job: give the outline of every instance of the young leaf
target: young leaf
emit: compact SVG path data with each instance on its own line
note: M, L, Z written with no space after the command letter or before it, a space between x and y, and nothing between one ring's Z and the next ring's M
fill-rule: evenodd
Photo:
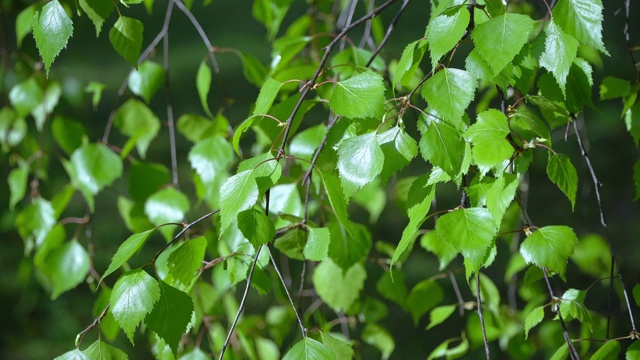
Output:
M79 0L79 4L82 9L92 21L95 27L96 31L96 37L99 37L102 27L104 23L114 9L113 1L103 0Z
M112 257L111 262L107 269L101 278L101 282L109 275L126 263L144 244L148 238L155 229L151 229L140 233L134 234L132 235L120 245L114 256Z
M99 339L98 339L87 348L83 351L89 359L96 360L127 360L128 358L127 354L123 352L123 351L112 346Z
M407 86L410 80L419 68L420 63L427 48L427 40L418 40L408 44L405 48L397 65L395 71L394 84L393 82L394 87L398 85Z
M10 200L9 202L10 210L13 211L15 207L15 205L23 199L26 193L27 182L28 178L29 170L27 164L21 164L20 166L12 170L9 174L7 180L9 186L10 192Z
M43 102L43 93L35 78L32 77L27 80L21 82L14 85L9 93L9 100L14 109L19 117L24 117L31 113L33 110Z
M220 189L220 197L221 235L228 226L236 221L236 217L241 211L245 210L254 205L257 201L259 193L259 189L251 170L245 170L227 179Z
M282 360L337 360L337 359L333 351L327 346L309 337L305 337L295 344L284 356Z
M537 325L543 320L544 316L544 306L539 306L535 308L534 308L527 316L525 320L525 339L528 338L528 334L531 329Z
M422 127L420 127L422 134L419 144L421 153L424 159L430 162L435 166L440 168L446 172L449 176L454 177L459 173L462 165L463 157L465 150L465 144L460 131L451 123L435 116L426 115L420 115L420 121L426 124L426 131L422 131Z
M440 324L450 317L456 309L458 307L455 305L446 305L444 306L440 306L435 308L431 311L429 316L430 320L428 325L425 330L429 330L434 327Z
M417 326L423 314L427 312L439 303L444 299L444 293L442 289L435 280L428 279L420 282L412 289L407 298L407 306L412 316L414 323Z
M489 247L493 244L497 229L491 213L486 208L470 208L455 210L440 217L436 223L435 229L438 236L452 245L455 249L459 251L470 264L474 271L478 271L484 264Z
M319 264L314 271L313 276L313 283L316 290L321 299L328 305L337 312L349 309L359 296L360 291L363 289L365 280L367 276L365 269L360 263L356 263L346 271L329 259L327 259Z
M147 104L150 103L152 98L155 94L163 85L165 73L163 67L156 63L151 61L146 61L140 65L137 70L133 71L128 78L128 87L133 93L143 98Z
M207 245L207 239L203 236L199 236L199 237L185 241L182 245L170 254L167 261L169 269L169 274L175 279L181 282L183 285L188 286L192 283L197 270L202 267L202 262L204 258Z
M431 54L432 68L435 69L441 57L451 50L461 39L465 32L470 20L470 12L463 6L459 6L451 13L446 11L431 20L424 36L428 39L429 49Z
M341 226L352 236L356 237L356 232L353 225L348 217L347 204L342 188L337 178L333 175L320 170L316 172L320 175L330 204Z
M591 358L591 360L601 360L614 359L618 358L618 355L621 349L621 346L619 342L615 340L608 341L601 347L595 352Z
M479 114L476 123L469 127L464 136L473 144L473 157L476 164L481 167L481 170L484 174L490 168L498 165L504 161L510 158L514 151L513 147L509 143L505 138L510 132L506 117L503 113L495 109L490 109Z
M332 350L336 357L336 360L349 360L353 359L354 355L354 351L351 345L347 342L339 339L323 331L320 332L320 333L323 344Z
M152 223L157 226L168 223L181 222L189 208L189 199L180 191L172 187L166 187L151 195L146 201L144 205L144 212ZM160 230L167 240L170 240L174 229L167 227L162 227Z
M135 99L130 99L119 107L115 114L114 125L125 135L131 137L124 148L130 148L134 143L142 159L146 158L146 152L151 142L156 136L160 128L160 121L156 115L143 103ZM126 156L124 149L122 156Z
M529 34L533 29L534 21L527 15L511 13L505 13L504 15L498 16L476 26L471 36L476 48L481 56L491 68L494 76L501 72L507 65L511 63L515 56L519 53L523 46L528 40Z
M237 214L237 224L239 229L245 237L249 240L256 250L262 245L271 242L275 236L275 228L273 223L262 211L255 208L250 208Z
M307 227L308 233L307 241L304 247L303 254L306 259L314 261L322 261L326 259L328 255L328 251L330 242L330 233L329 229L325 227L319 228Z
M90 257L86 250L75 240L71 240L61 247L48 254L45 260L45 267L43 270L51 282L52 286L51 300L55 300L61 294L69 290L74 288L85 280L90 268Z
M201 104L207 115L211 118L214 118L209 108L208 101L208 96L210 89L212 80L212 76L210 68L207 64L207 60L206 59L201 62L196 77L196 86L200 100Z
M502 223L502 220L508 207L514 198L519 184L518 177L512 174L507 174L505 173L494 181L494 182L488 190L486 194L486 206L487 208L494 218L496 223L496 227L499 228Z
M628 96L631 92L631 83L627 80L622 79L610 76L608 76L603 79L601 84L599 88L600 100L608 100Z
M78 348L75 349L67 352L62 355L55 358L53 359L56 360L94 360L89 357L82 351Z
M188 157L191 166L200 177L204 184L212 183L220 174L226 171L232 163L234 158L233 148L222 136L217 134L204 139L195 144L190 151Z
M554 8L552 12L553 18L564 32L572 36L582 43L594 47L603 53L609 55L602 41L602 25L603 19L602 12L603 8L601 0L560 0Z
M283 84L280 82L272 78L268 78L261 87L260 92L256 101L256 104L252 115L260 115L267 114L277 95L279 91Z
M385 89L382 77L378 74L372 71L365 71L346 80L337 82L329 101L329 106L335 113L352 119L359 118L375 117L377 118L381 117L384 111L384 103L385 99L384 95Z
M160 298L159 300L145 319L145 324L169 345L175 357L177 353L178 346L183 334L186 332L194 310L194 306L192 298L184 292L177 289L160 280Z
M347 200L354 191L373 181L382 171L384 163L384 155L378 142L374 131L366 134L346 139L341 142L338 149L338 162L337 166L339 170L343 189Z
M577 238L572 229L566 226L546 226L535 231L524 240L520 247L520 253L528 264L533 264L539 267L545 267L557 273L563 278L565 273L567 261L571 255L577 242Z
M640 359L640 342L636 341L634 341L627 349L625 357L626 360L636 360Z
M564 95L568 75L572 64L576 56L579 42L569 35L565 34L555 22L551 18L545 29L546 38L545 43L545 49L540 58L540 65L552 72Z
M442 117L446 121L456 122L460 120L474 96L475 90L477 86L477 80L471 74L464 70L447 68L436 73L428 80L425 83L422 90L422 96L428 102L429 106L436 110Z
M49 2L36 12L33 18L33 33L36 43L45 66L47 77L52 64L54 60L60 52L66 45L73 32L73 23L58 0L54 0Z
M552 155L549 159L547 167L547 173L550 180L560 188L572 204L572 210L575 206L576 197L578 180L577 173L571 162L569 157L563 154L557 153Z
M135 329L141 321L143 321L152 310L160 297L160 288L157 281L142 269L136 269L123 274L117 281L113 287L110 299L111 306L110 310L115 319L127 335L132 344L134 340L133 336Z
M109 40L116 51L127 61L134 67L138 68L138 58L140 55L142 45L144 28L143 23L138 20L124 16L120 16L109 33Z
M61 148L69 155L73 153L78 148L80 147L85 143L89 141L84 127L81 122L77 121L61 116L56 116L51 123L51 129L53 137Z

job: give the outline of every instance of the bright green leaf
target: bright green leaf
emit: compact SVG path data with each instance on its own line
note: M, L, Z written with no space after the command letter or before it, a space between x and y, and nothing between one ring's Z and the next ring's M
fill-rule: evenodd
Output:
M427 48L427 40L418 40L408 44L405 48L397 65L395 70L394 87L400 84L404 86L407 86L410 80L417 71L419 71L419 66L422 59Z
M66 45L73 32L73 23L58 0L54 0L44 5L40 10L36 12L33 18L33 33L36 43L45 66L47 76L54 60L60 52Z
M311 227L307 228L308 234L307 241L304 248L303 253L306 259L314 261L322 261L326 259L328 255L328 251L330 242L330 233L329 229L325 227L317 228Z
M345 311L358 299L360 291L363 289L365 280L367 276L365 269L360 263L356 263L346 271L329 259L327 259L319 264L315 269L313 275L313 284L320 298L328 305L337 312L340 311Z
M54 209L49 201L38 196L24 209L16 216L15 224L21 237L27 242L26 250L27 254L33 246L40 246L56 222Z
M330 239L328 255L330 259L344 270L347 270L355 264L360 262L365 259L371 248L372 243L371 236L368 231L367 227L360 224L351 224L351 230L345 231L344 226L338 222L332 221L327 224L330 232Z
M209 108L208 101L208 96L210 89L212 80L212 76L210 68L207 64L207 60L206 59L200 63L196 77L196 85L201 104L207 115L211 118L214 118Z
M603 53L609 55L602 41L602 25L603 19L602 12L603 8L601 0L560 0L553 9L553 18L564 32L572 36L582 43L594 47Z
M305 337L296 343L284 356L281 360L337 360L337 359L333 351L327 346L309 337Z
M93 360L87 356L87 355L78 348L75 349L67 352L62 355L55 358L54 360Z
M114 256L112 257L110 265L102 276L101 281L105 279L109 275L126 263L145 243L148 238L155 229L151 229L140 233L134 234L132 235L120 245Z
M572 210L575 206L578 180L577 173L571 162L569 157L563 154L555 153L549 159L547 167L547 174L550 180L560 188L572 204Z
M337 360L349 360L353 359L354 355L354 351L351 345L347 342L339 339L321 330L321 335L322 343L333 351Z
M43 93L35 78L32 77L15 85L14 85L9 93L9 100L14 109L19 117L24 117L31 113L33 110L43 102Z
M85 88L85 92L90 93L92 93L92 103L94 111L96 110L98 105L100 102L102 95L102 93L106 85L103 84L95 81L90 81Z
M575 234L572 229L566 226L546 226L535 231L524 240L520 247L520 253L528 264L533 264L539 267L545 267L557 273L564 278L567 261L573 252L577 239Z
M245 237L249 240L256 250L262 245L269 243L275 238L275 228L273 222L262 211L255 208L250 208L240 212L237 217L237 224L239 229Z
M439 237L452 245L455 249L459 251L470 264L474 271L478 271L484 263L489 249L493 243L496 235L497 229L491 213L486 208L469 208L463 209L455 210L440 217L436 223L436 232Z
M279 91L283 84L280 82L272 78L268 78L261 87L260 92L256 101L256 104L252 115L260 115L267 114L277 95Z
M481 170L484 174L489 168L494 167L509 159L515 150L505 138L510 132L506 116L501 112L495 109L490 109L479 114L476 123L469 127L464 136L473 143L473 157L476 164L481 167Z
M446 305L444 306L440 306L433 309L430 313L430 320L426 330L428 330L440 324L450 317L456 309L458 305Z
M51 126L52 134L58 144L66 153L70 155L78 148L88 141L88 138L84 127L81 122L77 121L61 116L56 116L53 120Z
M458 254L458 252L452 245L438 237L435 231L429 231L421 237L420 242L421 247L437 256L439 263L439 269L440 271L444 270L447 266Z
M449 176L454 177L460 172L462 164L465 148L465 144L460 131L453 125L449 122L434 116L426 115L420 115L420 121L426 123L426 131L422 131L422 136L419 144L421 153L424 159L445 171Z
M354 227L348 217L347 204L342 188L337 178L333 175L320 170L316 172L321 175L325 190L331 206L338 220L351 236L355 236L355 232Z
M338 81L329 101L329 106L335 113L352 119L359 118L376 117L378 118L382 116L384 109L383 105L385 100L384 94L385 90L382 77L378 74L372 71L366 71L350 78L344 81Z
M111 306L110 310L115 319L127 335L133 345L134 333L135 329L138 325L152 310L155 304L160 298L160 288L157 281L142 269L136 269L123 274L117 281L112 290L110 301Z
M428 279L422 281L413 287L407 298L407 306L412 316L415 326L419 323L421 317L444 299L444 293L441 287L434 280Z
M627 349L625 357L625 360L636 360L640 359L640 341L634 341Z
M517 176L510 174L504 174L496 179L487 192L486 197L486 207L495 219L496 225L499 229L503 218L507 209L513 200L517 191L519 183Z
M545 33L546 37L545 44L545 49L540 58L540 65L552 72L562 91L565 92L566 83L570 68L576 56L579 42L569 35L565 34L556 24L552 18L545 28Z
M575 319L588 329L591 330L592 326L592 318L589 311L584 304L585 303L587 291L585 290L569 289L561 296L560 311L565 321Z
M29 173L28 165L27 167L26 164L21 164L20 166L12 170L9 174L7 180L9 187L10 193L10 197L9 206L11 211L13 211L16 204L20 202L24 197L26 193L27 182Z
M471 36L480 56L485 60L492 70L494 76L501 72L514 58L520 51L528 39L530 33L533 29L534 21L527 15L511 13L505 13L504 15L498 16L476 26Z
M600 100L608 100L628 96L631 92L631 86L630 81L610 76L608 76L603 79L599 89Z
M221 235L229 225L235 222L238 214L242 211L247 209L255 204L258 200L259 190L252 170L245 170L227 179L220 189L220 199Z
M190 296L160 280L160 298L149 315L145 319L145 324L169 345L173 352L174 357L177 354L178 346L183 334L187 331L194 309L194 305Z
M428 40L429 49L431 54L432 66L435 69L441 57L454 48L454 47L460 40L465 33L470 20L470 14L466 7L461 6L450 12L447 11L437 16L430 21L425 36Z
M140 56L143 38L143 32L144 28L143 23L136 19L124 16L120 16L109 33L109 40L116 51L127 61L134 67L138 68L138 57Z
M196 143L189 152L188 158L191 166L200 177L204 184L210 184L231 166L234 158L233 147L222 136L218 135L206 138Z
M531 329L537 325L543 320L544 316L544 306L539 306L530 311L529 313L526 317L525 322L525 339L528 338L528 334Z
M447 68L437 72L430 78L425 83L422 90L422 95L431 108L435 109L442 117L445 121L456 122L461 119L466 109L473 99L477 84L477 80L466 71L458 69Z
M343 189L347 200L354 191L373 181L382 171L384 163L384 155L376 137L376 133L373 132L355 137L349 138L340 143L338 150L338 162L337 166L339 170Z
M61 247L50 252L45 260L45 268L44 270L52 285L52 292L51 296L52 300L56 299L59 295L74 288L85 280L90 268L90 257L86 250L76 240L71 240Z
M618 358L618 355L621 349L621 346L619 342L614 340L611 340L607 342L595 352L591 358L591 360L601 360L614 359Z
M131 138L124 147L130 148L134 143L143 160L146 156L146 152L151 142L156 136L160 128L160 121L156 115L143 103L134 99L130 99L119 107L115 114L114 125L125 135Z
M162 86L164 82L165 71L162 66L150 61L144 61L138 68L131 73L128 79L128 87L133 93L143 98L146 103L150 103L152 98L155 94Z
M94 360L124 360L128 359L128 355L121 350L114 347L106 343L100 339L98 339L87 348L83 351L89 359Z
M164 165L160 164L133 160L131 164L128 179L128 191L134 201L142 204L152 195L162 187L171 182L171 175L169 171Z
M189 208L189 199L180 191L172 187L166 187L151 195L146 201L144 205L144 212L152 223L157 226L168 223L172 223L181 222ZM167 226L160 229L160 230L167 240L170 240L173 230Z
M326 125L320 124L304 130L295 135L289 143L289 151L292 155L302 159L311 160L315 152L321 143L323 138L327 133Z
M188 286L192 283L197 270L202 267L202 262L204 258L207 245L207 239L203 236L199 236L199 237L185 241L182 245L170 254L167 261L169 269L169 274L175 279L181 282L183 285Z

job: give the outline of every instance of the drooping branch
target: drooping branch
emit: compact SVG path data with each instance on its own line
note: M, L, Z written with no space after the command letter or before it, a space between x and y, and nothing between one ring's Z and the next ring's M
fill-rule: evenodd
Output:
M558 307L558 311L556 313L561 324L563 331L563 336L568 347L570 355L572 360L580 360L579 352L578 353L568 332L567 326L560 311ZM553 303L559 299L554 295L554 293L545 267L542 267L544 277L550 297Z
M477 306L477 310L479 317L482 331L486 360L490 360L490 352L487 335L486 331L485 322L482 309L481 291L480 282L480 272L476 272L476 290Z

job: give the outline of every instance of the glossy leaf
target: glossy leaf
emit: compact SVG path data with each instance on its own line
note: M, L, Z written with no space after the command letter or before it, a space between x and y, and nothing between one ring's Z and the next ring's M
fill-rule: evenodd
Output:
M148 148L151 142L156 136L160 128L160 121L156 115L143 103L134 99L130 99L117 109L113 123L123 134L131 138L124 147L128 149L135 145L141 157L144 159ZM126 156L126 150L123 151Z
M102 27L104 23L114 9L113 1L103 0L79 0L79 4L82 9L92 21L96 30L96 37L99 37Z
M394 87L400 84L407 87L410 80L417 71L418 73L420 63L427 49L427 40L418 40L408 44L405 48L397 65L395 70Z
M181 222L184 218L186 213L190 207L188 197L178 190L172 187L166 187L151 195L146 201L144 205L144 212L152 223L157 226L168 223L174 223ZM167 227L162 227L160 230L167 240L170 240L174 229Z
M313 274L313 284L320 298L329 306L336 311L346 311L358 299L360 291L363 289L365 280L367 276L366 272L363 266L358 263L354 265L346 271L330 260L325 260L316 267Z
M575 234L572 229L566 226L546 226L535 231L524 240L520 247L520 253L528 264L533 264L539 267L545 267L557 273L564 278L568 258L573 252L577 239Z
M587 290L568 289L562 296L559 308L563 318L567 321L574 319L578 320L584 327L590 330L592 329L592 324L593 320L588 308L584 304L586 299Z
M192 283L197 270L202 267L202 263L204 259L205 253L207 246L207 238L201 236L186 241L170 254L167 261L169 269L169 275L181 282L183 285L188 286Z
M384 155L380 146L378 143L375 132L374 132L346 139L339 145L338 152L338 162L337 166L339 170L343 189L346 198L348 199L354 191L373 181L382 171L384 164Z
M54 209L49 201L40 197L31 200L31 203L16 216L15 224L21 237L26 240L28 245L25 250L28 253L33 246L40 246L56 222Z
M527 15L511 13L505 13L476 26L472 33L471 37L479 54L487 63L491 69L494 76L501 72L514 58L520 51L528 39L530 33L533 29L534 21Z
M354 227L349 219L347 209L347 203L341 186L337 178L331 174L321 171L317 171L320 175L330 204L341 226L346 229L351 236L356 236Z
M211 118L214 118L209 108L208 101L208 97L211 85L212 80L212 76L210 68L207 64L207 60L203 60L200 65L196 77L196 86L200 100L202 106L206 114Z
M528 338L528 334L531 329L537 325L543 320L544 316L544 306L539 306L530 311L527 315L525 319L525 339Z
M308 234L307 241L304 248L303 253L304 257L309 260L316 261L322 261L326 259L328 255L328 251L330 242L330 233L328 228L316 228L311 227L307 228Z
M237 214L237 224L239 229L245 237L249 240L256 250L261 246L270 242L275 238L275 229L274 225L265 213L255 208L250 208Z
M118 279L112 290L110 301L111 306L110 310L115 319L127 335L129 339L133 344L134 339L133 335L136 328L154 308L154 304L160 299L160 288L157 281L148 274L143 269L138 269L127 272Z
M625 356L625 360L636 360L640 359L640 342L636 341L634 341L627 349Z
M553 9L553 18L564 31L566 33L572 36L582 43L594 47L603 53L608 54L602 41L602 24L603 18L602 14L603 8L601 0L560 0Z
M576 197L578 180L577 173L571 162L569 157L560 153L556 153L550 157L547 166L547 174L550 180L557 185L560 189L567 197L571 203L573 208L575 208Z
M504 174L496 179L486 193L486 207L495 219L496 227L500 228L504 216L507 209L515 197L519 184L517 176L510 174Z
M337 359L333 351L327 346L309 337L305 337L299 341L284 355L283 360L337 360Z
M455 249L459 251L470 264L474 272L478 271L484 263L489 249L493 243L496 235L497 230L493 218L488 210L484 208L470 208L455 210L440 217L436 223L436 232L439 237L452 245Z
M336 114L351 118L381 117L384 110L383 104L385 100L384 93L385 89L382 77L376 73L371 71L367 71L356 75L344 81L337 82L329 101L329 106Z
M220 189L220 198L221 233L231 224L235 222L238 214L252 206L258 201L259 189L251 170L245 170L227 179Z
M456 122L461 119L466 109L474 98L475 90L477 86L477 80L466 71L458 69L447 68L437 72L430 78L425 83L422 90L422 96L426 100L430 107L434 109L442 116L443 120Z
M545 33L546 37L545 44L545 49L540 58L540 65L552 72L561 89L564 93L570 68L576 56L579 42L569 35L565 34L555 22L552 18L545 28Z
M131 73L128 79L128 87L133 93L143 98L146 103L150 103L154 95L162 86L164 82L165 71L160 65L150 61L146 61L138 67L139 68Z
M83 352L78 348L75 349L67 352L62 355L55 358L54 360L93 360L90 358Z
M45 266L44 270L52 285L52 292L51 296L52 300L57 298L61 294L74 288L85 280L90 268L90 257L86 250L77 241L73 240L68 242L61 247L50 252L45 260Z
M214 135L214 136L206 138L196 143L189 152L188 158L192 168L196 171L203 183L207 184L211 183L231 166L234 158L234 154L233 149L229 143L221 135Z
M431 54L432 68L435 69L441 57L454 48L455 45L459 42L466 31L470 18L470 13L463 5L457 8L452 12L445 12L437 16L431 20L427 29L425 36L428 40L429 49Z
M138 68L138 57L140 56L143 38L143 32L144 28L143 23L136 19L124 16L120 16L109 33L109 40L116 51L127 61L134 67Z
M491 109L479 114L476 123L469 127L464 137L471 141L473 154L474 162L481 167L481 171L484 173L490 168L496 166L509 159L514 152L513 148L505 138L510 132L507 120L503 113L495 109Z
M177 353L178 346L183 334L187 331L194 309L194 305L190 296L160 280L160 297L153 309L145 319L145 324L161 338L162 338L171 349L175 357Z
M155 229L151 229L140 233L131 235L130 237L121 244L115 254L112 258L110 264L105 272L101 277L101 281L105 279L109 275L126 263L145 243L148 238Z
M280 82L272 78L268 78L261 87L260 92L256 101L256 104L252 115L258 115L267 114L277 95L279 91L283 84ZM287 119L282 119L283 121Z
M419 143L421 153L424 159L445 171L449 176L454 177L460 172L462 164L465 147L461 132L451 123L434 116L426 115L428 116L421 115L420 120L425 122L426 126L426 131L422 130L422 136Z
M121 350L110 345L106 343L100 339L98 339L87 348L83 351L89 359L94 360L125 360L129 357Z
M49 73L51 65L62 49L66 47L67 43L73 32L73 23L58 0L54 0L44 5L40 10L36 12L33 18L33 33L36 43L45 66L47 77Z

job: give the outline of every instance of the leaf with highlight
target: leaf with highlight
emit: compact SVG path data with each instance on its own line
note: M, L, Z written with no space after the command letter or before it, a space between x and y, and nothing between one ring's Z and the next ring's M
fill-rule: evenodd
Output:
M53 0L44 5L41 10L36 12L33 18L33 34L38 48L43 60L45 67L47 76L54 60L60 52L66 45L73 32L73 23L58 0Z
M138 57L140 56L143 38L143 33L144 27L143 23L138 20L121 15L109 33L109 38L112 45L119 54L134 67L138 68Z
M564 31L566 33L572 36L582 43L594 47L603 53L609 55L602 41L602 28L603 16L602 14L603 8L601 0L559 0L552 12L553 18Z
M112 291L110 299L110 310L115 319L127 335L133 345L133 337L135 329L138 325L152 310L160 297L160 288L157 281L142 269L136 269L128 272L121 276L115 284Z
M350 78L344 81L338 81L329 101L329 106L336 114L351 118L381 117L384 110L384 103L385 99L384 95L385 89L382 76L372 71L366 71Z
M109 275L126 263L145 243L148 238L155 229L151 229L141 233L133 234L122 243L112 258L109 266L102 276L100 281L104 280Z
M428 80L425 83L422 90L422 96L428 102L429 106L436 110L446 121L458 121L462 116L474 97L475 90L477 86L477 80L471 74L464 70L447 68L436 73Z
M382 171L384 164L384 155L376 137L376 133L373 132L343 140L338 149L338 162L337 166L339 170L343 189L347 199L356 190L373 181Z
M539 267L545 267L564 278L568 258L573 254L574 248L577 242L577 238L572 229L566 226L546 226L535 231L524 240L520 247L520 252L524 259L529 264L533 264Z

